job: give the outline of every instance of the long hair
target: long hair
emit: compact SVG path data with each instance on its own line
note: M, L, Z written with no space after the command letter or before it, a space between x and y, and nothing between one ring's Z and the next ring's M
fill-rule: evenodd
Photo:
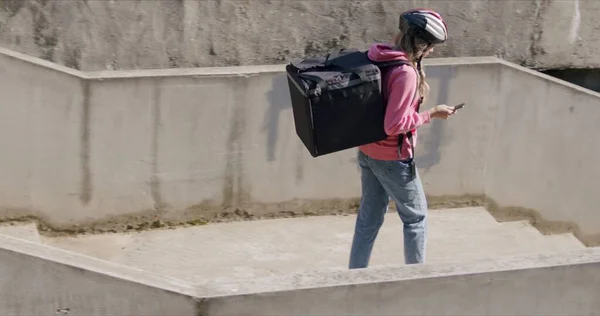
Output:
M426 75L424 70L421 66L421 61L425 52L432 46L432 44L418 37L402 33L398 33L394 39L394 49L402 51L407 54L409 60L417 70L419 74L418 90L421 97L425 100L429 92L429 87L426 81Z

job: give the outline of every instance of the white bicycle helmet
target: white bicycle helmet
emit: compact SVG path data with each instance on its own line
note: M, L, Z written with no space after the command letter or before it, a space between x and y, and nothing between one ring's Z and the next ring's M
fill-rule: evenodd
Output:
M440 14L432 10L426 9L415 9L404 12L400 15L399 22L399 28L402 33L421 38L433 44L439 44L445 42L448 37L448 33L447 26Z

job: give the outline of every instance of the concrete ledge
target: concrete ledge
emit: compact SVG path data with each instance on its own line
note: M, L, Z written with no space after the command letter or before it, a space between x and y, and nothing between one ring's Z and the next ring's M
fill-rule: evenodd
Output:
M0 47L0 54L14 59L41 67L64 73L83 79L91 79L95 80L110 79L117 79L157 77L184 77L188 76L211 77L220 77L245 76L254 74L273 73L284 72L286 64L216 67L182 68L156 69L123 70L105 71L81 71L60 65L40 58L34 57L4 48ZM541 78L574 88L582 92L590 93L596 96L600 97L600 93L595 92L539 72L504 60L494 56L482 56L480 57L460 57L430 58L425 60L424 65L429 66L468 65L495 64L499 64L532 74Z
M285 64L275 65L230 66L226 67L177 68L175 69L150 69L128 70L100 71L90 71L84 72L53 63L39 58L33 57L3 48L0 48L0 54L31 64L61 72L67 73L73 76L83 79L103 80L104 79L119 79L169 77L184 77L188 76L211 77L226 77L245 76L255 74L272 73L276 73L285 71ZM499 58L491 56L485 57L462 57L440 58L433 58L426 60L425 64L432 66L444 65L489 64L503 62Z
M85 73L81 71L64 66L39 58L34 57L4 48L0 46L0 55L19 61L51 70L58 72L64 73L79 78L85 78Z
M600 292L600 247L561 253L519 256L464 262L408 266L388 266L359 270L331 269L240 282L220 280L218 284L208 282L194 285L175 279L1 235L0 234L0 314L46 315L63 312L78 315L359 315L438 315L442 314L479 315L546 315L593 314L600 306L596 293Z
M391 267L351 271L328 271L259 280L250 284L221 285L221 294L205 301L202 308L206 315L433 315L550 315L595 314L600 308L596 293L600 293L600 248L573 252L515 257L496 260L482 260L477 262L419 266ZM227 296L227 292L244 294Z
M600 98L600 93L589 89L584 88L580 86L554 77L535 70L512 63L506 61L501 59L497 59L497 62L511 69L529 74L544 80L553 82L555 84L568 87L576 90L580 92L594 96Z
M461 65L472 65L495 64L499 63L504 61L498 57L492 56L481 56L479 57L456 57L434 58L428 58L424 59L423 64L426 66L438 66Z
M195 289L182 281L125 266L88 257L35 243L0 235L0 315L46 315L58 313L59 310L66 310L76 315L197 315L198 301L195 297Z
M464 262L408 266L388 266L359 270L334 269L258 279L241 282L219 280L217 284L209 282L193 285L183 281L80 255L34 243L0 235L0 314L46 315L63 312L78 315L334 315L438 315L442 314L479 315L545 315L592 314L600 308L596 293L600 292L600 247L561 253L519 256Z
M40 58L34 57L4 48L0 47L0 54L18 60L34 65L56 71L61 72L83 79L99 80L112 79L152 78L161 77L231 77L284 72L285 70L285 64L273 65L263 65L241 66L186 68L124 70L106 71L90 71L84 72L57 64ZM488 64L499 64L522 71L546 80L552 81L558 84L565 85L582 92L594 95L600 98L600 93L595 92L556 78L504 60L500 58L492 56L484 56L480 57L459 57L431 58L424 61L425 66L477 65Z
M273 73L284 72L286 64L278 65L265 65L243 66L214 67L196 68L164 69L128 70L86 72L85 75L87 79L106 79L129 78L160 77L172 77L195 76L203 77L236 76L244 76L256 74ZM442 65L489 64L494 63L498 63L502 60L495 57L461 57L459 58L444 58L430 59L424 64L433 66Z
M260 65L256 66L241 66L219 67L193 68L165 69L120 70L114 71L97 71L85 73L85 78L97 80L108 79L148 78L167 77L232 77L254 75L254 74L277 73L285 71L285 65Z
M206 283L200 284L198 295L205 298L213 298L217 297L315 289L329 287L357 286L369 284L443 278L464 276L474 274L493 273L579 265L586 264L596 264L600 266L600 248L590 248L582 250L575 250L566 252L533 254L476 260L464 261L457 258L455 262L447 262L435 264L414 265L387 265L364 269L351 270L341 269L313 270L295 274L245 280L241 283L234 280L220 280L216 283Z
M34 57L4 48L0 47L0 54L17 60L41 67L64 73L83 79L91 79L95 80L110 79L118 79L156 77L181 77L190 76L213 77L247 76L247 75L267 73L276 73L285 71L285 64L273 65L262 65L240 66L186 68L123 70L105 71L81 71L60 65L40 58ZM569 83L531 69L514 64L497 57L491 56L483 56L479 57L461 57L429 58L424 61L425 66L441 66L454 65L501 64L539 77L548 80L577 89L582 92L589 93L600 97L600 93L585 89L577 85Z

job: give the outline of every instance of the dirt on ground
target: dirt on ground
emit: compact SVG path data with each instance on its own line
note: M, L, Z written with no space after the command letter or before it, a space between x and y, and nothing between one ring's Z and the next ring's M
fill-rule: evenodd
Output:
M33 221L37 223L42 234L49 236L57 236L87 234L114 233L149 230L154 229L164 229L228 222L283 218L305 217L309 216L344 215L356 214L360 203L360 199L331 199L315 201L297 200L279 203L249 203L233 206L220 206L207 203L192 206L183 211L164 211L150 210L128 215L113 217L107 220L69 226L58 226L36 216L31 215L14 217L4 222ZM433 209L479 206L483 205L483 199L476 197L464 197L460 198L430 198L429 207ZM395 207L393 201L390 205L390 210Z
M131 232L160 229L171 229L216 223L284 218L333 215L342 216L356 214L360 203L360 199L331 199L318 201L295 200L281 203L250 203L234 206L218 206L208 203L196 205L180 212L150 210L133 214L115 217L107 220L69 226L57 226L35 216L27 215L0 221L6 224L21 222L36 222L41 235L50 237L95 234ZM600 246L600 235L591 236L583 234L577 225L569 222L544 220L539 211L517 207L501 207L494 200L482 195L428 197L428 204L430 209L439 209L473 207L485 207L499 222L527 220L543 234L551 234L572 233L587 246ZM388 209L393 210L394 206L393 201Z

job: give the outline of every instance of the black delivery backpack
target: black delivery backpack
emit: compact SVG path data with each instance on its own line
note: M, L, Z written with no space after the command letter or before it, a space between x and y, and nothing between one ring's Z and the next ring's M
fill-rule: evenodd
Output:
M384 118L386 106L381 87L382 72L387 67L408 63L404 61L395 61L379 63L370 60L365 52L354 49L348 49L332 53L323 57L309 58L293 62L287 65L286 69L296 131L298 136L314 158L320 156L386 139L387 135L384 130Z

